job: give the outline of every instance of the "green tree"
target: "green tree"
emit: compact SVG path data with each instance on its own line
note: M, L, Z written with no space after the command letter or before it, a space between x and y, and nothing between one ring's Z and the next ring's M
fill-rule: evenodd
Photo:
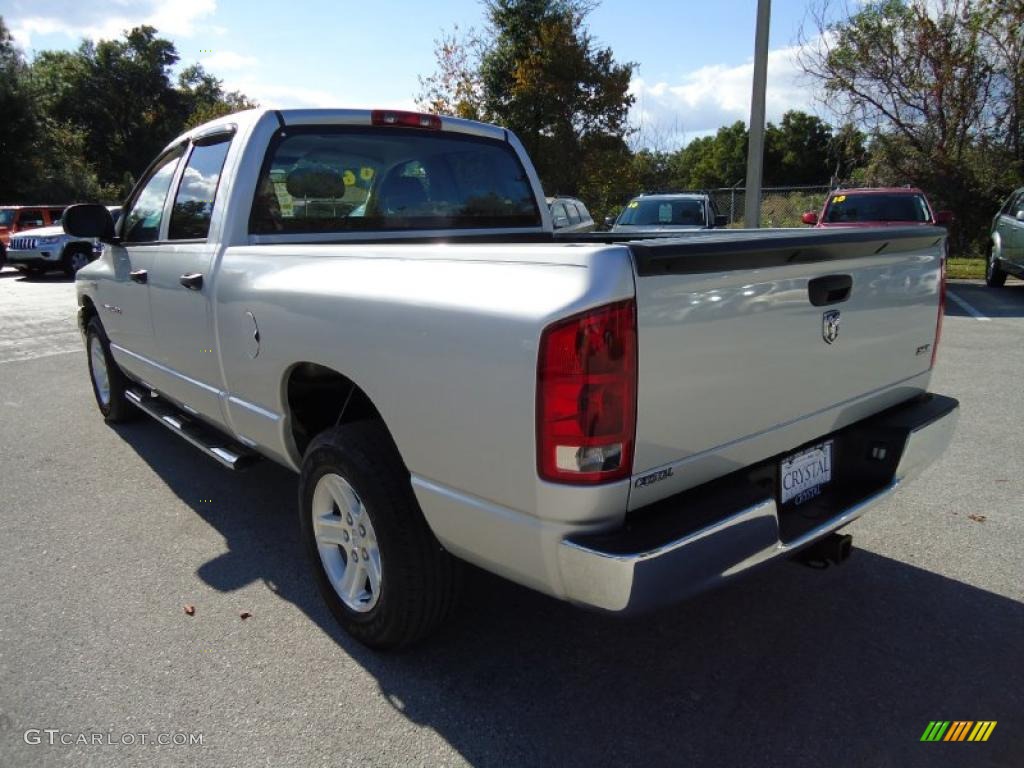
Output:
M14 44L7 28L0 17L0 169L0 201L13 202L27 192L25 181L31 177L34 151L38 138L38 117L29 87L28 68L21 53Z
M730 126L719 128L714 137L708 137L690 142L683 151L686 159L684 163L689 169L689 177L685 186L696 188L729 187L742 182L745 177L746 169L748 134L745 124L741 121L737 121Z
M483 84L480 72L480 65L485 43L473 28L463 34L457 24L452 31L443 33L440 39L436 40L434 50L437 68L431 75L419 77L420 93L415 99L418 107L430 113L483 121L489 120L491 116L485 113Z
M593 6L582 0L484 0L489 25L482 34L453 32L443 36L436 44L437 70L420 81L419 106L444 114L496 122L513 130L524 144L548 194L585 194L592 210L598 217L631 193L628 115L633 99L628 90L634 65L617 63L610 49L596 46L584 23Z
M618 150L623 161L629 157L623 138L628 134L628 112L634 100L628 91L634 65L617 63L610 48L596 48L583 22L593 6L578 0L486 0L491 39L482 55L481 68L485 111L520 136L549 192L576 193L580 187L585 147L595 143L608 145L607 138L618 139Z
M976 248L985 240L987 224L999 198L1020 175L1020 105L1024 91L1021 64L1021 28L1024 17L1020 0L877 0L839 21L826 21L824 12L816 14L815 44L804 45L801 63L804 72L818 83L823 100L844 119L871 133L869 175L897 183L913 183L924 188L939 206L952 208L958 220L953 233L954 245L961 250Z
M778 126L770 123L766 126L766 141L764 165L764 182L766 186L811 185L827 183L830 177L830 152L833 135L831 127L819 118L801 111L787 111Z
M53 89L49 98L40 93L48 102L47 112L56 122L70 125L84 133L86 154L94 163L102 182L116 184L134 179L183 125L188 105L171 85L170 73L179 58L172 42L157 37L155 28L144 26L130 30L122 41L83 42L74 54L43 52L32 65L39 82Z
M187 115L183 127L187 129L228 114L256 107L258 105L238 91L224 92L222 81L209 73L199 64L193 64L182 71L178 78L178 91L182 98Z

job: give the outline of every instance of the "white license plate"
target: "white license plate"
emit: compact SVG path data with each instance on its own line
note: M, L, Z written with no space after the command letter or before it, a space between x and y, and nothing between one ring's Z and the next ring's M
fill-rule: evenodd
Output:
M830 440L782 460L780 467L781 501L783 505L792 500L797 505L820 495L823 487L832 479L832 453L833 441Z

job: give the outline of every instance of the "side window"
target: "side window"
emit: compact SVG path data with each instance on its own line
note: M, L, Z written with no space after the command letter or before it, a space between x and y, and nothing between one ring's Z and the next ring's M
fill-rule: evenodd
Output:
M43 212L37 209L28 209L22 211L19 221L19 229L28 229L41 227L44 225Z
M1004 214L1011 217L1015 217L1016 213L1021 207L1021 202L1024 197L1024 192L1016 191L1008 199L1003 211Z
M178 147L160 159L130 205L126 219L124 223L122 240L127 243L139 243L152 242L158 239L166 199L183 149Z
M576 201L576 205L578 210L580 214L581 220L586 223L592 222L592 217L588 210L585 206L581 201Z
M575 203L568 201L565 204L569 222L572 226L580 223L580 215Z
M230 142L230 136L225 136L214 142L199 144L194 146L182 176L172 208L169 226L168 239L205 239L208 235L219 180Z
M552 213L553 225L555 229L562 228L569 225L569 221L564 204L561 202L556 202L552 207Z

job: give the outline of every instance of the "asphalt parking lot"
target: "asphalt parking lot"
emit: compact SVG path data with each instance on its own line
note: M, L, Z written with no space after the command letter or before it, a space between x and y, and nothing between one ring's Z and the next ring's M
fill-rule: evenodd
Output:
M962 412L955 443L937 466L851 527L856 549L847 564L821 572L784 562L742 582L653 616L625 621L583 612L477 572L458 618L427 645L399 655L374 655L343 636L319 600L300 555L294 505L296 477L270 464L234 476L149 421L109 429L96 411L73 315L74 285L58 276L30 281L5 268L0 277L0 766L84 765L507 766L683 765L876 766L1021 766L1024 762L1024 435L1024 283L1012 280L1002 292L969 282L954 283L932 389L961 399ZM25 743L28 729L108 735L202 734L202 745L72 744ZM920 743L930 720L997 720L988 743Z

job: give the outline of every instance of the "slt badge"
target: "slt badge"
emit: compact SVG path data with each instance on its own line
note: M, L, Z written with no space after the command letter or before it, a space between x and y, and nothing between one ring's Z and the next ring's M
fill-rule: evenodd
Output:
M836 310L824 312L822 322L822 334L824 341L828 344L834 343L838 338L840 327L840 311Z

